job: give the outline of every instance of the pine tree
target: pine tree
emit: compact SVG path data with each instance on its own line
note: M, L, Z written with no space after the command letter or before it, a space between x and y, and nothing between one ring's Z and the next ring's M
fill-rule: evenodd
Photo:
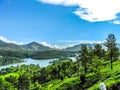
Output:
M89 55L88 50L88 49L86 45L82 45L81 49L79 53L79 56L78 56L82 66L83 66L84 70L84 74L86 75L87 69L87 63L89 58L88 53Z
M101 45L100 44L96 44L94 48L94 52L93 50L94 55L100 57L98 58L103 58L104 54L104 50L103 50Z
M111 63L111 70L113 68L112 64L115 59L116 61L119 57L119 49L117 48L116 39L114 35L115 34L109 34L106 40L105 45L107 47L109 59L111 60L110 65Z

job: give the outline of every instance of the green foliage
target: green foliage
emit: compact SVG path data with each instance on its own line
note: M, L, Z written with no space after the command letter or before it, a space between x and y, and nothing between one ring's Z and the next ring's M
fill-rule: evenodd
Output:
M75 68L76 63L70 60L63 60L61 61L60 62L50 66L43 68L38 67L40 66L30 65L23 65L15 67L5 68L7 69L2 69L0 74L2 78L3 81L1 81L1 82L3 86L4 89L7 85L8 86L10 87L6 87L10 90L10 88L12 88L11 90L16 90L14 89L19 90L46 90L46 85L45 86L43 85L54 80L58 80L61 81L60 87L62 88L61 85L65 86L67 85L63 83L68 83L68 81L71 81L73 77L71 76L77 72L73 72L73 68ZM57 86L56 89L59 89ZM5 83L3 83L4 80ZM66 88L68 88L67 86ZM0 90L2 90L1 88ZM50 85L49 86L50 88Z
M29 77L25 74L21 75L20 76L18 79L18 86L17 84L18 90L28 90L30 85Z
M105 45L107 47L108 51L107 56L108 54L108 59L112 60L111 61L111 70L113 68L112 65L112 64L114 60L118 60L119 56L119 50L116 45L116 39L114 35L115 34L109 34L106 40Z
M86 76L87 68L87 64L89 59L88 50L87 46L86 45L82 45L81 49L79 53L79 54L78 58L79 56L78 62L79 60L84 68L84 73Z
M84 84L86 80L86 75L85 74L81 74L80 77L81 83L83 83Z
M7 69L1 69L0 74L0 90L100 90L100 82L104 82L107 87L108 90L119 90L120 80L120 61L118 60L117 60L119 56L119 51L117 47L115 42L116 40L114 34L109 34L111 35L108 35L107 41L105 44L108 48L105 52L102 48L98 43L94 48L89 48L84 45L82 46L76 61L74 63L72 60L65 58L67 59L53 61L49 66L41 68L37 65L32 65L34 64L28 65L23 65L15 67L5 68ZM61 52L55 51L45 51L48 53L40 52L36 52L34 55L33 52L32 52L25 54L26 52L24 53L25 57L44 58L58 57L62 58L67 55L69 56L68 52L64 52L60 51ZM15 59L19 57L22 57L19 53L17 57L13 51L10 55L10 52L0 52L1 54L0 58L1 62L0 63L5 62L9 63ZM110 67L109 69L110 65L114 67L111 71ZM112 63L111 61L105 59L111 59Z
M58 58L62 58L74 56L75 52L63 51L57 51L54 50L50 51L45 51L39 52L41 51L35 52L34 51L30 57L34 59L45 59Z
M18 76L16 75L9 75L5 77L5 81L11 83L13 87L14 85L14 88L17 88L18 82Z
M100 82L104 82L107 86L109 88L113 88L114 86L115 88L116 82L118 86L120 82L120 73L119 68L120 70L119 64L120 66L119 61L115 61L112 65L116 67L112 70L109 68L109 64L105 64L110 62L106 61L105 61L98 58L98 56L95 56L92 60L93 64L89 67L92 67L93 71L89 71L88 69L88 74L87 72L86 76L81 73L81 77L76 74L76 73L78 73L73 71L76 65L77 68L77 66L76 62L74 62L67 60L62 60L60 64L56 63L56 64L43 68L38 67L40 66L30 65L23 65L15 67L11 67L3 71L7 73L2 73L1 71L0 82L0 90L99 90L100 86L99 87ZM60 76L64 78L61 80ZM83 84L84 82L84 86Z
M24 51L18 52L20 51L14 51L0 50L0 56L5 57L9 58L7 57L14 58L22 58L20 59L26 58L41 59L45 59L60 58L71 57L75 56L75 53L77 52L63 51L52 50L50 51Z
M99 57L100 58L104 58L105 54L104 48L103 50L102 47L100 44L96 44L93 51L93 54Z
M35 84L31 85L29 89L32 90L44 90L42 86L36 81Z
M103 63L103 60L99 59L99 57L98 56L94 56L94 58L92 60L92 70L95 74L96 77L100 77L101 75L100 76L100 71L102 67Z
M1 66L14 63L23 62L24 60L14 57L2 57L1 55L0 60L0 66Z

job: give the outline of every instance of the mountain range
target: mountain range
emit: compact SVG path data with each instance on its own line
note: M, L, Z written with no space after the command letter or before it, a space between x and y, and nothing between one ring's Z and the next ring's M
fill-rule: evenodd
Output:
M5 41L0 40L0 50L4 50L15 51L41 51L54 50L52 48L45 46L42 45L36 42L32 42L28 44L23 45L19 45L11 43L3 42Z
M0 50L4 50L15 51L46 51L53 50L68 51L79 51L82 45L82 44L75 45L72 47L68 47L64 49L59 49L53 48L46 46L43 45L36 42L32 42L27 44L21 45L14 44L12 43L8 43L1 40L0 41ZM98 43L91 43L93 44L89 43L85 44L88 46L86 47L91 47L89 46L93 47ZM104 47L104 45L105 44L101 43L102 47ZM117 44L118 47L120 47L120 44Z

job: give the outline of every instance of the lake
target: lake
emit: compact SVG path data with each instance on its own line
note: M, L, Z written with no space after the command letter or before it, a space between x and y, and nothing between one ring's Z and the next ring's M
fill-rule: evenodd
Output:
M9 65L0 66L0 70L4 68L8 68L12 66L16 66L24 64L27 65L33 64L38 65L41 67L45 67L51 64L48 62L50 62L54 60L58 60L56 59L45 59L37 60L29 58L26 59L24 59L24 62L18 63L9 64ZM70 57L70 59L73 59L71 60L75 61L75 58L74 57Z

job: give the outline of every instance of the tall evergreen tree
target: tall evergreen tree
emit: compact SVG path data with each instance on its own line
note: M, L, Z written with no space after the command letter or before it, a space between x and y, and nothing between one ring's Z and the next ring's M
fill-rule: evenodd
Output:
M94 56L94 50L92 46L89 46L88 48L89 58L89 62L92 63L92 60Z
M81 60L81 65L82 65L84 69L84 73L86 76L87 68L87 63L89 58L88 53L88 49L86 45L82 45L81 49L79 53L79 57L78 55L80 62Z
M112 64L115 59L116 61L119 57L119 49L117 48L116 39L114 34L109 34L106 40L105 45L107 47L109 59L111 60L110 64L111 62L111 70L113 68Z

